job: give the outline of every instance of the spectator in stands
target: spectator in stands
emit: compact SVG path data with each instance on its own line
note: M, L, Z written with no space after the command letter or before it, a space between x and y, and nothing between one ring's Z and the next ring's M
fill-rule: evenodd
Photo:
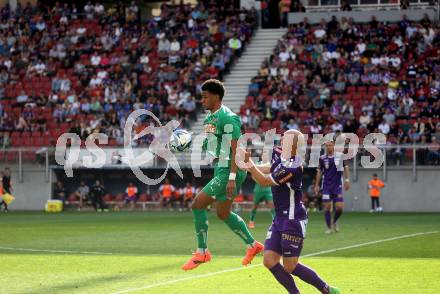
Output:
M166 112L159 109L167 106L165 100L161 99L161 90L156 81L161 80L161 73L156 67L162 63L169 65L163 68L163 80L170 81L174 85L187 84L194 100L199 93L197 86L200 80L206 79L205 75L222 76L233 61L232 51L227 46L227 42L234 34L244 47L251 35L255 24L255 11L242 11L231 9L226 13L217 13L216 20L197 24L192 17L194 12L198 20L207 20L207 16L225 9L220 6L210 6L209 11L197 5L194 9L187 5L162 5L162 11L167 11L160 18L151 20L146 24L137 24L139 9L134 3L128 6L122 5L117 10L106 11L101 3L93 4L89 3L84 6L85 19L78 15L75 4L65 4L62 9L49 9L47 17L42 18L38 7L34 7L30 17L23 18L23 26L30 25L30 32L23 31L21 38L15 40L14 50L4 50L1 70L3 83L11 85L11 89L5 89L6 98L17 98L16 90L25 90L23 96L30 100L34 98L31 92L46 94L43 100L39 96L38 107L47 106L57 118L46 116L48 128L56 128L55 120L64 121L65 116L78 115L82 118L90 112L100 114L112 108L119 112L115 97L122 97L135 101L137 93L144 97L158 97L155 107L159 118L162 119ZM34 31L50 32L50 47L46 46L47 38L30 38ZM112 91L106 89L105 102L97 98L92 102L93 97L102 97L105 85L112 85ZM160 41L156 36L162 38L165 43L165 51L157 50ZM185 115L179 112L171 118L182 120L187 119ZM12 58L18 48L24 48L20 58ZM29 62L26 57L35 55L38 51L38 57ZM21 97L17 106L22 107L26 102ZM171 40L173 46L168 49L166 40ZM8 37L11 32L5 31L0 36ZM203 57L196 56L193 52L203 52ZM47 100L48 89L52 88L53 92ZM57 104L61 104L63 109L54 110ZM22 10L12 17L21 17ZM125 119L125 115L118 115L118 120ZM193 28L197 28L198 33L192 32ZM189 23L189 34L186 27ZM81 103L80 108L74 105ZM128 31L126 23L131 27ZM43 91L34 89L41 87ZM66 99L65 95L73 98ZM23 69L25 74L19 72Z
M241 40L236 36L238 35L234 35L233 37L229 39L228 44L229 48L231 48L233 52L234 55L239 57L241 56L242 44Z
M386 121L384 118L380 124L379 124L378 128L381 133L385 135L388 135L390 131L390 126Z
M130 209L133 210L134 210L135 206L135 202L137 201L138 192L138 188L131 182L129 182L129 184L125 191L125 196L124 201L121 206L120 209L128 204L130 204Z
M172 208L173 199L173 195L176 189L175 188L170 182L168 178L166 180L165 178L165 183L159 187L159 194L161 202L162 207L168 207Z
M290 130L293 129L299 130L299 126L297 122L293 119L293 118L289 120L289 124L286 125L286 129Z
M428 162L433 165L436 165L440 164L440 144L435 136L431 137L431 142L428 146Z
M57 181L56 185L54 189L53 196L52 198L54 199L61 200L63 203L63 207L65 206L66 202L66 191L65 189L62 181Z
M368 111L363 111L361 116L359 117L359 121L360 125L367 128L371 121L371 117L370 116L367 112Z
M96 180L94 186L92 186L90 194L92 200L92 204L96 211L100 212L108 210L104 202L103 198L105 194L105 190L103 185L101 184L100 180Z
M89 195L90 191L89 187L86 185L84 181L81 181L79 186L75 193L75 196L78 198L79 202L79 206L78 211L81 211L82 207L83 209L84 204L86 204L89 199Z

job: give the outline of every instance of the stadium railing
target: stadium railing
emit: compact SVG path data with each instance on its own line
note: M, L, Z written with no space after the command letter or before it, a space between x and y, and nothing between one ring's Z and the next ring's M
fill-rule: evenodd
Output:
M400 8L402 0L348 0L347 3L354 9L377 8ZM306 0L304 5L307 11L316 9L317 8L340 8L342 0ZM432 5L433 1L419 0L409 0L409 6L425 6Z

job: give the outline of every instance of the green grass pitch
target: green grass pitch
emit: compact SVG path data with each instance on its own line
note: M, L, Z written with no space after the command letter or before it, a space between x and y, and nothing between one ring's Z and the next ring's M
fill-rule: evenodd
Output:
M240 262L246 247L214 214L210 212L209 247L213 255L213 261L190 272L184 272L179 268L189 257L195 245L191 213L148 212L142 213L71 213L53 214L12 212L8 214L0 214L0 293L214 293L285 293L272 276L261 264L263 258L257 257L250 268L242 268ZM339 287L345 293L440 293L440 232L440 214L379 214L345 213L340 220L341 232L325 236L323 214L311 213L303 255L302 262L312 267L328 282ZM270 221L268 212L260 212L257 216L257 227L253 232L258 240L263 241ZM295 279L302 293L318 293L313 287ZM247 219L247 213L241 214Z

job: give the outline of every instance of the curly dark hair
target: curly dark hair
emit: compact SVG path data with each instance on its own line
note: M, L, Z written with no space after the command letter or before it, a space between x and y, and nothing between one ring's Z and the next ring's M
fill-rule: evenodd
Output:
M225 90L224 86L222 82L216 79L209 79L204 82L201 87L202 91L206 91L212 94L216 94L218 95L220 100L224 97L225 91Z

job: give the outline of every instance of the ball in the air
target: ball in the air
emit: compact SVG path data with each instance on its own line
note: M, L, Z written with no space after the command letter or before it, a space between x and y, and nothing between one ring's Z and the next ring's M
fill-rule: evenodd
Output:
M170 143L170 149L175 152L182 152L190 148L192 140L192 138L191 133L183 129L178 129L174 130L171 136Z

